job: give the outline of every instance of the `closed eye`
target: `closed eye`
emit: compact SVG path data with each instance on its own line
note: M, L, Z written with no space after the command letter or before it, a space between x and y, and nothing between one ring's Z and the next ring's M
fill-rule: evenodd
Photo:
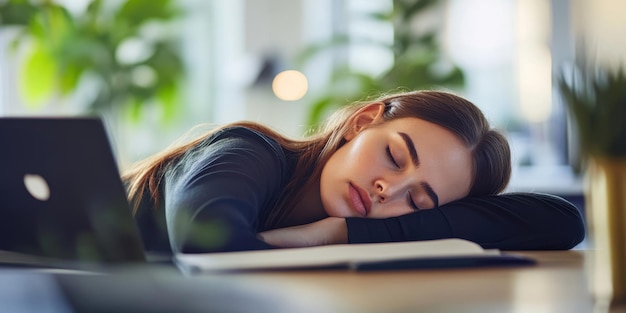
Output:
M408 193L407 196L407 200L410 207L415 211L419 211L420 209L415 203L412 198L410 193Z
M398 168L400 168L399 164L398 163L393 156L390 150L390 148L388 145L386 148L386 153L389 160Z

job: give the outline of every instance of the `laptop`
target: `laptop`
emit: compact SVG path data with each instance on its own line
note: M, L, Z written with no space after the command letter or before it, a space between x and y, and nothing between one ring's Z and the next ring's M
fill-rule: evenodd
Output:
M104 125L99 118L46 118L18 117L14 118L0 118L0 250L44 257L55 260L103 263L133 263L146 261L143 246L130 209Z

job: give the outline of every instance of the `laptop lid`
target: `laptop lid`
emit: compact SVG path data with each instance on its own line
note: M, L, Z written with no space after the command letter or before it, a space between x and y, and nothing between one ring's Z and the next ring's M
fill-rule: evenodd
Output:
M108 138L101 120L96 118L0 118L0 249L49 257L64 260L112 263L145 261L144 250L126 196Z

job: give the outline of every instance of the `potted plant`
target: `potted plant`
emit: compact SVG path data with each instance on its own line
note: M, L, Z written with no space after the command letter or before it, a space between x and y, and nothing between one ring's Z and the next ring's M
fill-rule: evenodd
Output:
M581 155L586 172L585 199L585 206L589 239L595 250L590 282L596 297L614 302L626 302L626 216L626 76L622 68L612 69L599 66L576 68L572 75L562 75L559 80L560 91L572 117L578 134Z
M307 122L309 126L316 126L328 113L341 106L392 90L405 89L409 90L442 87L458 88L463 86L465 82L464 73L459 67L444 60L438 36L438 29L416 27L416 22L423 18L428 18L433 9L437 9L445 3L439 0L421 0L415 1L393 0L391 11L380 14L367 13L359 18L377 22L384 22L392 24L394 35L392 43L379 42L374 40L350 38L347 34L340 33L334 36L330 41L312 45L306 48L298 58L297 63L305 63L320 52L325 52L331 49L341 49L356 41L361 44L385 49L393 54L393 63L389 69L378 75L353 71L346 62L336 65L326 86L319 96L315 97L310 105ZM444 64L450 67L440 67Z
M146 105L158 105L161 109L161 116L166 120L175 114L179 85L184 73L184 69L176 38L165 31L182 13L175 7L175 0L127 0L112 2L101 0L87 0L84 7L79 12L53 0L36 1L20 0L0 1L0 27L10 27L18 30L12 46L23 51L19 85L24 103L34 111L53 99L71 95L85 85L90 85L90 97L85 100L85 113L112 114L117 118L121 115L138 119Z

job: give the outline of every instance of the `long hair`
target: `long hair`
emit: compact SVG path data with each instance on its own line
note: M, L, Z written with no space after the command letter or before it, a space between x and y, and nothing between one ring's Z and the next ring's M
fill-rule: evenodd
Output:
M468 196L492 195L502 192L508 183L511 170L509 146L505 138L499 133L491 128L481 111L471 102L447 92L435 91L415 91L384 96L372 101L358 102L340 109L331 115L320 129L305 139L297 140L286 137L267 127L254 122L237 122L220 127L239 126L248 127L272 137L286 150L297 153L298 157L294 173L279 197L276 205L272 209L264 226L268 229L278 227L288 218L304 191L318 180L324 166L333 153L345 143L344 135L351 129L350 118L361 108L372 103L382 102L385 106L382 122L407 117L415 117L441 126L455 134L471 150L473 162L471 187ZM128 196L135 214L144 196L148 195L155 208L159 206L159 185L167 167L174 162L188 150L194 147L213 134L215 129L185 144L172 147L138 163L123 177L128 184Z

